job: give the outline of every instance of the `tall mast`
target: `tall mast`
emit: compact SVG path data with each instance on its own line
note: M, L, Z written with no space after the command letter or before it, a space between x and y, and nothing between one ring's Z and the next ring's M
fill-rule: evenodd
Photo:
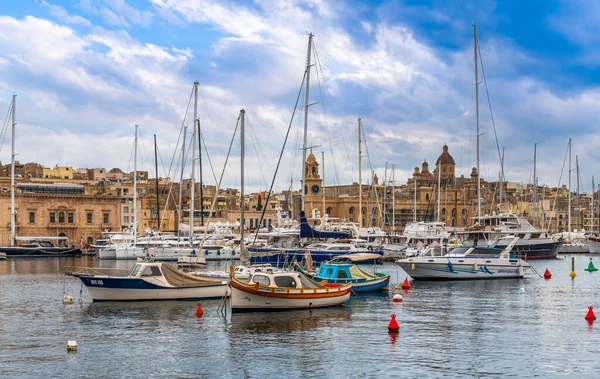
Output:
M194 212L195 190L195 161L196 139L196 131L195 124L197 119L198 91L198 86L199 82L195 80L194 85L194 125L192 126L193 130L192 143L191 154L192 152L191 163L191 194L189 208L189 225L190 229L189 242L191 248L193 244L194 228Z
M363 227L362 201L362 161L361 138L361 131L362 127L361 122L361 118L358 118L358 158L359 166L358 164L359 170L359 227Z
M13 247L15 242L15 226L16 222L15 201L15 140L16 116L16 94L14 94L12 98L12 125L11 156L11 237L10 246Z
M504 174L503 166L504 160L504 146L502 150L501 165L501 171L499 175L500 184L499 199L499 213L502 213L503 194Z
M204 210L203 201L203 177L202 154L201 131L200 125L200 121L201 120L197 119L198 144L199 164L199 172L200 194L200 198L201 220L201 226L204 226L204 217L203 208Z
M243 264L247 260L244 243L244 238L245 220L244 216L245 204L244 174L245 145L245 111L243 108L240 112L241 121L240 124L240 140L241 174L241 179L240 208L240 252Z
M538 143L534 144L534 157L533 178L533 204L534 202L533 211L533 224L534 228L536 226L537 206L537 191L536 184L537 186L536 173L536 156L537 144Z
M413 222L416 222L417 220L417 180L415 176L414 182L414 186L413 203Z
M440 160L437 168L438 174L437 193L437 221L440 222L440 213L441 209L440 209L441 189L441 160Z
M392 168L392 227L394 231L395 229L395 166L393 163Z
M592 234L594 231L594 223L595 219L594 214L594 189L595 185L594 182L594 176L592 176L592 192L591 196L590 215L590 219L591 221L590 230Z
M159 232L161 229L160 206L159 195L159 177L158 168L157 151L157 147L156 134L154 134L154 140L155 162L155 173L156 177L155 186L156 195L157 217L157 228Z
M577 187L576 194L576 211L577 209L576 218L577 221L576 224L580 230L581 227L580 222L581 218L580 205L580 175L578 161L578 155L576 155L576 189Z
M324 155L324 151L322 151L322 187L324 187L320 190L322 190L322 216L323 218L326 214L325 192L325 172Z
M302 170L301 203L301 212L305 210L306 167L307 139L308 116L309 98L310 71L311 63L311 51L313 35L314 34L310 33L307 51L306 68L306 80L305 101L305 105L303 142L303 150Z
M481 217L481 194L480 171L480 143L479 120L479 115L478 92L478 59L477 34L476 25L477 24L473 23L474 37L474 50L475 72L475 89L476 93L475 97L476 101L476 134L477 141L476 145L477 151L477 213L478 217Z
M187 126L183 126L183 131L182 145L181 166L180 181L179 192L179 196L178 219L178 238L180 234L180 228L183 210L183 181L185 161L185 147L187 132Z
M134 246L137 241L137 236L138 232L137 227L137 155L138 133L138 126L136 123L135 127L134 148L134 189L133 187L134 195L133 211L134 213Z
M568 227L569 239L570 241L571 221L571 138L569 138L568 151L569 149L569 167L568 172L569 176L568 199Z
M384 175L384 179L383 184L384 182L383 197L382 202L383 214L382 227L386 226L385 225L386 217L386 194L388 181L387 174L387 166L388 164L386 160L385 167Z

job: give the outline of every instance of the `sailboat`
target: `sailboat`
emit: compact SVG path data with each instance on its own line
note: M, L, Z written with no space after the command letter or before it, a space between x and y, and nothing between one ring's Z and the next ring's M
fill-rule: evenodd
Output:
M0 247L0 254L4 254L7 257L55 257L80 255L81 251L79 248L66 246L55 246L51 241L58 241L59 243L66 243L66 237L16 237L16 219L17 215L15 207L15 159L16 155L15 150L15 132L17 123L16 118L16 95L13 95L11 105L12 126L11 147L11 209L10 222L11 228L10 245L5 247ZM16 245L16 241L27 241L27 243Z

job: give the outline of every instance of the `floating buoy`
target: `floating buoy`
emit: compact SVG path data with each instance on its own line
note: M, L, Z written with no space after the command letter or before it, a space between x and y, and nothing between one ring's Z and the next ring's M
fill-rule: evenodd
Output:
M74 302L74 298L73 297L68 295L64 295L63 298L63 304L72 304Z
M575 271L575 257L572 257L572 269L569 275L573 280L577 275Z
M74 340L69 340L67 343L67 352L73 352L77 351L77 342Z
M524 288L520 288L519 291L520 295L521 294L525 293L525 289Z
M202 303L198 303L195 312L196 317L202 317L204 312L203 311L201 304Z
M396 316L397 315L393 314L391 315L391 319L388 325L388 332L391 333L398 333L400 327L396 320Z
M589 306L588 309L588 311L585 317L586 320L596 320L596 317L592 306Z
M397 283L395 287L393 287L397 290L400 290L402 288L400 283L398 283L398 285Z
M393 297L393 302L402 302L403 300L403 299L402 295L398 294L395 294Z
M411 288L410 282L409 282L407 278L404 279L406 280L402 283L401 288L402 289L407 290Z
M551 272L546 268L546 269L543 276L544 276L545 279L550 279L552 276Z
M598 271L597 267L596 269L592 261L592 259L591 257L588 266L585 270L586 271L591 272Z

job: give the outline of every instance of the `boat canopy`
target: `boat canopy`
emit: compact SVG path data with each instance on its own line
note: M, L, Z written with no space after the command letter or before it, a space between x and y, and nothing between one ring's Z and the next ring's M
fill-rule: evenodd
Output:
M300 211L300 237L303 238L333 239L349 238L353 237L349 233L341 232L326 232L318 231L312 228L309 224L304 211Z

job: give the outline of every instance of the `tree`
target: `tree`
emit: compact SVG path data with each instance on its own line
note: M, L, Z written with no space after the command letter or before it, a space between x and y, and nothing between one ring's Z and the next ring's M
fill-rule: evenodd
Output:
M262 209L262 202L261 195L259 195L258 198L258 203L256 209L257 211L261 211Z

